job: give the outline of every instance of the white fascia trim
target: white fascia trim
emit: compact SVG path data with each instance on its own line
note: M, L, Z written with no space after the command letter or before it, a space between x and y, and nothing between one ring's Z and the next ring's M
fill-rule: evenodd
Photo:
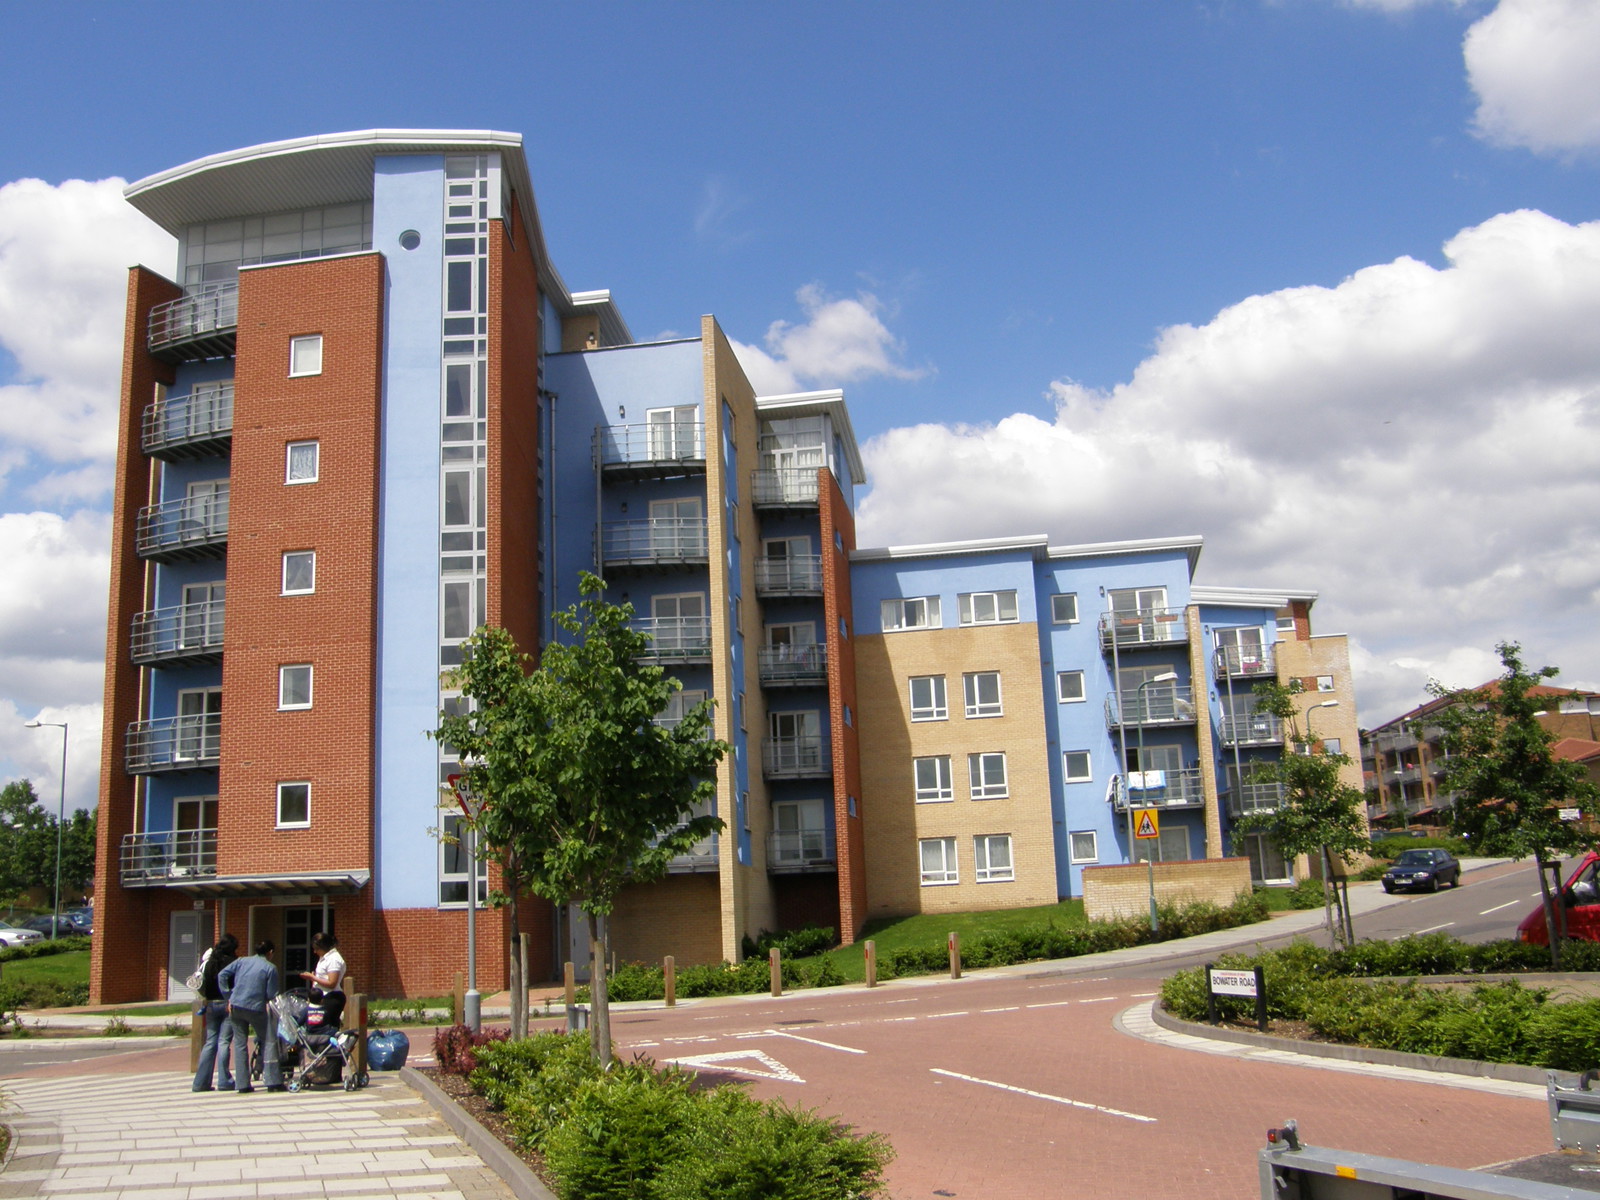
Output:
M615 348L619 346L635 344L633 336L614 301L608 289L596 289L580 292L569 292L568 296L573 310L594 308L599 310L604 344L601 348Z
M328 255L320 255L315 257L250 264L243 264L236 269L241 273L273 268L339 260L344 259L377 255L381 257L381 252L375 249L352 251Z
M1191 589L1190 602L1195 604L1269 608L1276 609L1287 607L1291 602L1298 601L1313 605L1319 597L1318 591L1296 590L1275 590L1252 588L1214 587L1197 587Z
M1188 557L1191 579L1205 541L1201 535L1184 535L1173 537L1142 539L1048 547L1047 556L1050 560L1136 555L1181 550Z
M915 545L857 549L849 553L850 562L865 562L972 555L1026 551L1038 562L1047 552L1048 535L1039 534L996 539L984 539Z
M758 414L763 416L790 415L805 415L811 413L824 413L829 416L840 439L853 480L859 486L867 484L866 474L842 389L826 389L817 391L757 397L755 401Z

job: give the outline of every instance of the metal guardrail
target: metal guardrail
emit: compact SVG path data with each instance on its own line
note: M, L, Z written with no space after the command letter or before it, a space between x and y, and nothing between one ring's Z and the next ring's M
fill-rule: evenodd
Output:
M202 715L167 717L131 722L127 730L125 761L127 771L134 774L205 768L217 765L220 759L221 715L216 713Z
M641 656L642 660L656 662L686 662L709 661L711 650L711 634L710 617L637 618L631 622L632 629L651 635L652 641Z
M820 555L797 555L779 559L759 558L756 562L756 589L759 595L772 596L819 594L822 589L822 560Z
M826 683L827 678L827 660L826 645L821 642L758 647L759 678L763 684L793 686Z
M213 555L226 545L228 530L229 490L225 485L218 493L202 497L184 497L141 508L136 519L136 552L143 557L205 557Z
M708 561L708 526L705 517L693 518L654 518L610 524L603 528L602 558L606 564L696 564Z
M763 773L770 778L800 778L823 777L831 774L831 768L820 737L774 738L763 738Z
M132 661L142 664L191 658L213 657L223 648L225 601L217 600L149 610L138 613L133 617L130 644Z
M1283 726L1279 718L1265 714L1259 713L1244 717L1225 717L1219 724L1219 740L1226 746L1241 745L1281 745L1283 740Z
M1204 792L1200 768L1196 767L1170 771L1128 772L1124 786L1118 790L1114 803L1114 809L1154 807L1187 807L1204 804Z
M161 457L182 457L185 449L199 455L212 447L219 447L231 439L234 402L234 384L228 383L219 385L200 385L187 395L152 402L143 413L141 429L141 445L146 454Z
M645 423L599 427L596 432L599 462L603 468L682 466L704 466L705 426L701 421L675 423Z
M1197 718L1191 685L1149 685L1143 688L1142 697L1139 688L1123 689L1119 695L1114 693L1105 699L1107 727L1116 728L1122 725L1146 727L1193 723Z
M1227 799L1227 807L1231 817L1275 811L1284 804L1285 789L1281 783L1269 782L1247 782L1239 786L1231 787Z
M120 850L120 880L124 887L147 886L181 878L216 875L217 829L207 829L128 834L123 837Z
M820 467L800 468L760 468L753 471L752 490L752 503L757 506L815 506L819 499L818 474Z
M1131 646L1168 644L1185 642L1188 638L1188 630L1183 608L1150 608L1133 611L1115 611L1103 614L1100 619L1100 633L1103 645Z
M825 830L801 830L797 831L776 831L769 834L767 841L767 863L769 871L794 871L835 866L836 860L835 849Z
M1275 676L1276 670L1274 647L1268 645L1255 646L1219 646L1215 652L1215 671L1218 676L1239 677Z
M149 313L148 347L152 354L178 350L188 343L199 343L195 351L197 357L204 357L229 352L237 329L239 285L234 282L207 286L188 292L180 298L154 306Z

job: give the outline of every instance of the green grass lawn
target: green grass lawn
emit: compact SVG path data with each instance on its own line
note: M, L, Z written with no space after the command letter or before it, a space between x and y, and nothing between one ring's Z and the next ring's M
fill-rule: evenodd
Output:
M919 914L906 917L870 921L858 942L827 952L846 979L857 982L865 979L864 941L874 941L880 963L893 951L905 948L944 945L950 932L956 932L965 946L984 936L1053 922L1064 927L1082 927L1087 924L1081 899L1069 899L1056 904L1025 908L942 914Z
M0 977L9 982L53 981L65 986L76 984L87 985L89 980L90 953L87 949L52 955L8 961L0 969Z

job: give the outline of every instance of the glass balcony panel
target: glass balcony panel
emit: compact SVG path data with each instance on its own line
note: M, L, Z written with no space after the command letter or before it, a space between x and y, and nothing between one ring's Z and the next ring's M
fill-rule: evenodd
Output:
M759 647L759 667L761 682L768 685L787 686L815 685L826 683L827 677L826 645L821 643L789 643Z
M631 622L631 627L652 637L652 641L640 658L645 661L660 662L701 662L709 660L711 652L711 629L709 616L688 617L637 618Z
M756 587L758 594L765 596L808 595L820 594L822 587L821 555L792 555L784 558L761 558L756 561Z
M826 830L813 830L776 831L768 834L767 857L769 871L782 872L832 868L836 862L836 855L832 839Z
M1120 694L1106 697L1107 726L1158 726L1193 723L1197 718L1192 689L1189 685L1152 685L1144 687L1141 694L1138 688L1123 689Z
M1196 767L1177 770L1154 770L1143 772L1134 771L1127 774L1123 788L1119 790L1116 806L1119 811L1127 807L1192 807L1204 804L1203 786L1200 769Z
M622 522L605 526L603 530L603 560L607 565L694 564L705 563L708 558L707 521L704 517L694 518L653 518L645 520Z
M142 664L213 658L221 653L223 645L225 601L217 600L144 611L135 615L132 626L131 655L134 662Z
M163 559L217 557L226 545L228 528L229 488L225 485L206 495L187 496L142 508L136 517L136 551L141 557Z
M1215 655L1215 668L1217 675L1228 677L1254 677L1258 676L1275 677L1276 671L1274 648L1269 645L1250 646L1219 646Z
M769 738L763 739L763 773L770 778L806 778L825 777L831 774L831 768L820 737Z
M174 879L216 875L217 831L214 827L195 830L179 830L130 834L122 839L119 867L122 886L129 887L158 885Z
M177 299L154 306L149 315L148 346L151 353L160 357L180 360L206 358L232 353L238 318L238 283L230 282L196 288Z
M777 507L788 506L815 506L818 501L818 467L758 468L753 474L752 503L757 506Z
M146 454L165 459L182 459L220 452L230 442L233 420L234 386L229 383L218 385L201 385L186 395L153 402L144 410L140 442Z
M677 467L683 470L704 469L704 422L697 420L675 420L603 427L597 430L598 457L602 469L608 473L626 473L631 469L643 469L648 473L657 468Z
M1220 723L1219 736L1223 744L1228 746L1263 745L1281 745L1283 740L1282 722L1276 717L1262 713L1254 713L1236 717L1224 717Z
M125 759L126 770L133 774L199 769L216 766L220 759L221 714L207 713L130 722L127 732Z

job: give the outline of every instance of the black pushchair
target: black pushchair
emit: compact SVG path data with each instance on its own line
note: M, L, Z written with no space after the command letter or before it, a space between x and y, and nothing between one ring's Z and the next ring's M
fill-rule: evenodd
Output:
M281 1064L287 1089L295 1093L310 1085L330 1085L342 1082L348 1092L368 1085L368 1073L354 1071L355 1031L340 1031L341 1004L325 1004L320 994L300 988L286 991L269 1003L278 1025Z

